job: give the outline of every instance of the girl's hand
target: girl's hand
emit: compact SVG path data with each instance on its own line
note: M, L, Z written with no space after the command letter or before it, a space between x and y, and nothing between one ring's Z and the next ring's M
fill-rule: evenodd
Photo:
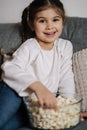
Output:
M36 83L31 84L29 88L34 92L35 92L36 95L38 99L40 105L43 106L47 106L49 108L56 108L57 107L57 103L56 98L44 85L39 82L34 82Z
M80 116L80 120L83 121L84 121L85 118L87 118L87 112L81 112Z

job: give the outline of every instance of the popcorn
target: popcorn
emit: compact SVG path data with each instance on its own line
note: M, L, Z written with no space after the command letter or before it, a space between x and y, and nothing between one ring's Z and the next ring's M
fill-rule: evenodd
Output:
M78 125L79 120L80 106L80 102L77 102L77 100L73 98L64 98L60 96L58 96L57 99L57 104L58 108L57 110L51 109L44 107L42 107L38 105L38 101L33 99L30 103L29 107L28 108L31 120L32 123L34 127L46 129L54 129L52 130L56 129L58 130L59 129L70 128L68 127L75 126L77 123Z

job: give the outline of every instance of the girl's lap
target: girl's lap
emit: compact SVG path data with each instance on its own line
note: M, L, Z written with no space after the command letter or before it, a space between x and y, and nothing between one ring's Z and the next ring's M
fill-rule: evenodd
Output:
M0 129L7 130L15 130L21 127L26 126L27 126L28 122L28 117L27 117L28 115L27 114L26 107L21 97L19 97L17 93L13 90L6 84L2 81L0 81Z

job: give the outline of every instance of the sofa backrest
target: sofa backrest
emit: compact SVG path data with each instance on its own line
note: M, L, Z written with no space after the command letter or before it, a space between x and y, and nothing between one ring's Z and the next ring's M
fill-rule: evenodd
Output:
M18 47L18 45L19 47L22 42L21 37L21 27L20 23L9 23L5 24L1 23L0 26L0 52L2 47L3 48L6 54L7 53L8 53L12 50L16 50ZM1 65L3 60L3 56L1 54L0 56L0 65ZM0 72L1 74L1 69Z
M5 50L6 54L7 53L12 49L14 49L14 50L22 43L21 38L21 27L20 23L10 23L6 24L0 24L0 48L6 49Z
M61 37L67 39L71 41L73 45L73 49L75 53L76 52L85 48L87 48L87 18L72 17L68 17L64 28L62 33Z

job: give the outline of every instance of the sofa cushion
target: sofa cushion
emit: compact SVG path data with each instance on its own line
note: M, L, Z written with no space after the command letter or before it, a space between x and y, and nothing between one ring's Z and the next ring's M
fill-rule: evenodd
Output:
M10 23L8 24L0 24L0 48L1 48L5 49L6 53L10 51L8 50L15 49L20 45L22 41L21 40L21 28L20 23L11 23L13 24Z
M0 48L3 48L7 54L9 52L12 50L18 49L16 48L22 43L21 32L21 24L19 23L10 23L8 24L0 24ZM0 65L2 62L2 58L0 55Z
M75 53L74 52L73 59L73 68L75 79L76 91L82 98L82 109L81 107L82 111L87 111L87 48L85 49L81 50Z
M73 45L73 49L75 53L76 52L87 47L87 18L72 17L68 17L66 21L66 23L64 27L63 31L61 35L62 38L67 39L71 41Z
M18 46L22 43L21 32L21 24L19 23L11 23L5 24L1 23L3 24L0 23L0 51L2 47L3 48L6 54L7 53L11 52L11 50L13 50L17 49ZM0 57L0 66L2 64L3 58L1 54ZM1 74L1 68L0 70L0 76Z

